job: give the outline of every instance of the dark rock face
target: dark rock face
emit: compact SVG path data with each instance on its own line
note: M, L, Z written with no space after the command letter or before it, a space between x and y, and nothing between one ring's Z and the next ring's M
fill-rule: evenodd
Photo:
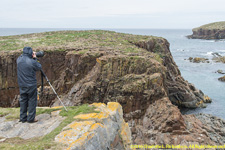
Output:
M21 52L17 51L13 51L15 52L2 52L0 55L0 106L3 107L19 106L18 102L19 96L19 89L17 81L17 70L16 61ZM64 67L65 57L65 52L60 52L52 53L46 52L46 54L45 58L41 58L40 61L43 67L43 69L50 80L51 82L59 78L60 74L60 70L62 70L65 66ZM41 106L48 106L55 97L52 93L47 95L44 94L40 97L44 97L47 98L43 101L40 101L39 104ZM40 72L37 72L37 76L40 86Z
M206 145L210 144L211 145L216 144L209 138L211 138L203 128L203 123L199 120L193 115L182 115L176 106L172 105L168 98L163 98L150 105L149 106L142 120L138 121L141 123L135 127L137 128L132 130L132 134L134 138L134 143L145 143L151 145L165 145L173 143L175 145L184 145L189 146L193 144L201 145ZM209 125L205 125L206 129Z
M12 101L14 100L19 93L17 81L17 71L16 60L20 53L16 52L14 53L10 52L4 55L0 54L0 106L4 107L8 107L11 106Z
M193 84L191 84L184 80L177 66L172 57L171 53L169 49L169 44L167 40L157 39L158 40L153 40L151 41L138 43L137 45L148 50L149 51L154 52L158 52L163 58L163 64L166 68L166 74L165 85L168 92L169 99L170 99L172 103L178 106L189 107L189 108L204 107L203 105L204 100L204 96L203 92L195 88Z
M225 82L225 76L218 78L219 81Z
M188 36L187 37L191 39L225 39L225 30L215 29L210 30L208 29L203 29L201 28L197 30L193 30L193 34Z
M132 102L137 100L141 102L138 107L142 106L143 102L141 101L148 101L151 99L161 98L168 95L172 103L179 106L195 108L203 106L204 94L182 78L180 72L173 59L169 49L169 43L164 39L153 38L152 40L145 42L139 42L133 43L139 47L143 48L150 52L158 53L161 58L158 58L160 63L153 58L153 56L132 56L120 54L115 53L113 49L94 49L84 54L80 54L76 53L72 50L64 51L47 51L45 57L40 59L44 71L54 86L58 94L63 95L66 100L65 104L72 105L77 105L81 103L89 102L90 100L102 102L115 101L126 104L127 112L130 112L132 108L130 105L137 105ZM15 51L15 55L1 54L2 73L1 101L3 107L9 107L13 101L14 104L18 94L18 89L16 73L16 58L20 55ZM42 106L50 105L52 101L55 97L49 88L46 93L45 91L40 97L39 105ZM40 73L36 74L40 84ZM127 100L131 101L129 106L127 104ZM13 90L16 92L11 92Z
M225 74L225 72L222 70L217 70L216 73L223 74Z

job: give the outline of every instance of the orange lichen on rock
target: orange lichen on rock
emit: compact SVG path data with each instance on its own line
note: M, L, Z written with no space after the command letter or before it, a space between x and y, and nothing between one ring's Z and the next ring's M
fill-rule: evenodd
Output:
M104 127L101 123L96 123L94 124L90 127L90 131L92 131L99 127L105 128Z
M93 105L91 106L100 107L106 107L106 104L102 103L94 103L90 105Z
M122 127L120 133L123 143L125 143L127 144L123 146L128 147L131 143L131 133L128 123L123 122L121 126Z
M90 125L90 126L95 122L93 121L83 121L81 122L75 122L71 124L68 125L69 128L75 129L80 128L81 129L85 126Z
M70 144L67 149L68 150L69 150L75 145L73 144L79 143L80 144L84 144L86 139L89 138L93 137L94 135L93 134L89 136L88 137L89 133L90 132L87 132L83 134L80 138L76 140L71 143Z
M90 119L88 120L95 119L101 119L109 117L108 116L108 114L103 112L99 112L101 113L97 113L85 114L81 114L77 116L73 117L76 119L81 119L85 120Z
M118 111L121 116L123 114L122 109L122 107L119 103L115 102L109 102L107 106L107 108L111 110L112 111Z
M116 102L110 102L106 105L103 103L95 103L91 105L101 112L97 113L81 114L74 117L75 121L70 124L66 126L60 134L56 136L55 141L68 145L67 149L77 149L82 150L87 149L91 149L94 147L97 149L106 149L111 146L113 141L123 141L112 145L121 145L118 147L128 147L131 143L131 132L127 123L124 122L122 108L120 104ZM121 134L120 139L122 140L114 140L119 137L117 136Z
M94 117L98 114L96 113L91 113L87 114L81 114L74 117L76 119L89 119Z
M209 96L205 95L204 95L203 99L204 97L204 102L207 103L211 103L212 101L212 100Z
M202 100L197 103L195 104L198 106L202 104L203 104L203 100Z
M96 60L100 65L101 63L101 59L100 61L97 57Z
M51 109L56 109L64 107L62 106L54 106L56 107L51 107Z

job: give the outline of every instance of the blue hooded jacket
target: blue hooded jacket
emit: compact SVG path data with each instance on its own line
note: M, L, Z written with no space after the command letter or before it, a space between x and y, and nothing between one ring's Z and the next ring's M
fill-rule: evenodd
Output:
M38 71L42 69L42 68L41 64L32 58L32 56L33 52L31 47L24 47L23 52L23 54L17 58L17 74L19 87L29 87L37 85L36 75L36 71Z

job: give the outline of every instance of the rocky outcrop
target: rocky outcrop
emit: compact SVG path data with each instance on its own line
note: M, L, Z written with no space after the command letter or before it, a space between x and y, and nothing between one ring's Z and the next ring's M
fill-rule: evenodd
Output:
M225 82L225 76L218 78L219 81Z
M186 37L193 39L225 39L225 22L215 22L217 23L212 23L198 27L199 28L195 28L191 31L193 31L193 34Z
M44 139L51 143L55 145L57 142L59 147L56 148L57 149L90 150L96 149L98 150L115 149L122 150L129 149L131 142L131 132L127 122L125 122L123 118L123 112L122 108L120 104L116 102L109 102L107 105L103 103L93 103L87 107L94 107L95 111L96 112L83 114L81 111L79 115L73 116L71 115L77 113L73 111L79 111L68 108L67 116L62 117L63 114L60 113L61 109L54 111L57 108L41 108L47 110L54 110L49 114L45 113L37 116L38 122L34 123L21 123L18 119L14 119L10 121L6 119L8 115L12 115L10 113L5 116L0 117L0 147L2 150L2 144L7 143L13 144L12 149L17 149L17 143L11 143L13 138L21 138L20 146L26 145L30 139L32 141L31 145L34 145L35 149L42 149L42 147L37 147L38 143L43 143ZM68 124L68 116L75 121L72 121L72 123ZM64 123L65 127L61 131L59 125ZM54 138L52 133L60 131L59 132ZM48 147L48 149L53 148L55 150L55 147Z
M110 102L106 105L103 103L95 103L91 106L95 106L97 111L100 113L82 114L75 117L76 121L73 122L65 127L61 133L55 137L56 142L62 143L67 145L67 149L80 150L91 150L96 149L100 150L113 149L123 150L128 149L131 144L131 133L128 124L124 122L123 117L123 112L122 108L120 104L115 102Z
M199 145L211 145L220 144L223 142L224 136L217 139L213 140L217 134L223 133L224 126L224 122L220 119L215 119L215 125L218 120L220 122L215 127L214 123L207 124L210 119L207 120L205 116L207 122L203 119L199 120L193 115L182 115L179 110L176 106L172 105L168 98L164 98L155 102L149 106L142 120L138 120L138 119L130 123L141 122L136 128L131 128L132 133L134 138L134 143L139 143L151 145L165 145L172 145L170 144L179 145L184 145L189 146L194 144ZM222 128L218 131L209 129L216 128ZM197 118L201 118L200 114Z
M225 74L224 70L219 70L221 69L218 70L214 73Z
M202 129L212 141L220 145L223 145L225 142L225 121L223 119L207 114L198 114L194 116L201 121L201 123L199 127L202 128Z
M62 50L56 50L63 48L55 47L34 47L34 50L44 50L46 54L40 61L46 74L60 95L64 95L65 103L68 105L77 105L88 102L92 100L99 102L117 101L126 106L124 110L127 112L133 111L138 109L131 110L136 100L142 102L159 99L167 95L172 102L172 103L183 107L189 107L194 108L203 106L204 94L182 78L180 72L173 59L169 49L169 43L164 38L148 37L143 37L112 33L108 33L109 37L114 36L114 39L123 37L128 42L124 45L120 43L115 47L94 47L99 45L92 45L88 48L76 47L66 47ZM16 74L16 59L20 53L19 51L11 51L7 53L3 51L0 56L1 80L1 87L0 92L1 102L3 107L9 107L12 103L16 104L15 100L18 100L18 88ZM45 88L46 91L40 97L39 106L46 106L50 105L55 97L50 88ZM107 38L106 34L99 38ZM38 81L40 81L40 74L38 74ZM129 99L129 105L127 105L127 100ZM92 42L90 39L89 44ZM146 38L144 40L140 38Z
M166 68L166 76L165 85L168 92L169 99L170 99L172 103L178 106L192 108L201 107L205 107L204 102L204 95L202 91L195 88L193 84L191 84L184 80L177 66L172 57L171 53L169 49L169 45L168 41L161 39L154 39L147 42L142 42L138 44L137 45L151 52L158 53L163 59L163 64Z
M219 56L215 57L215 56L211 59L214 60L216 62L218 62L225 63L225 56Z
M52 114L41 114L36 117L36 119L39 121L36 123L30 123L24 122L26 123L19 122L19 120L17 119L9 121L7 120L6 119L7 116L0 117L0 137L2 138L1 141L5 141L4 140L16 137L19 137L23 139L28 139L37 137L41 137L49 133L59 126L59 125L65 118L57 114L60 114L57 112L52 112Z
M209 59L208 58L204 58L196 57L195 58L189 57L189 59L187 59L191 62L196 63L201 63L199 62L204 63L209 63Z

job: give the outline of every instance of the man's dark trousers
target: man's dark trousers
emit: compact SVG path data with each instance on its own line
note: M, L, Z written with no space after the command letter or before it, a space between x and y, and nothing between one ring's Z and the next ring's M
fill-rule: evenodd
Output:
M36 86L28 87L20 87L20 101L19 99L20 105L20 119L22 122L29 121L27 122L32 122L35 118L36 113L37 99L37 86L35 85ZM28 116L27 113L27 108L28 110Z

